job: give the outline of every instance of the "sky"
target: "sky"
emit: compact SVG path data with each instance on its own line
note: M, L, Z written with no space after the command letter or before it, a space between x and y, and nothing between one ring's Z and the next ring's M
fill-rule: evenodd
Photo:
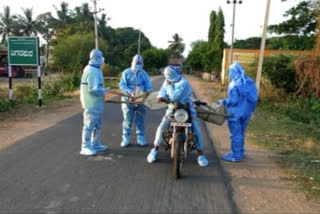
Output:
M107 16L111 18L108 24L113 28L124 27L132 27L137 29L141 28L142 32L149 38L153 46L160 48L168 48L168 42L176 32L178 33L186 45L185 57L190 50L190 44L197 40L207 40L207 36L209 27L209 15L212 10L222 9L225 17L225 41L230 44L231 42L231 29L233 4L227 4L225 0L97 0L98 8L103 8ZM235 39L243 39L255 36L261 36L264 21L266 5L267 0L242 0L243 4L236 4ZM0 0L0 9L7 5L10 6L13 14L22 14L21 8L33 8L34 16L47 12L55 13L54 5L59 6L61 0ZM276 24L285 21L284 12L289 9L303 0L287 0L285 3L280 0L271 0L269 24ZM91 0L65 0L71 9L84 3L89 3L92 10L93 4Z

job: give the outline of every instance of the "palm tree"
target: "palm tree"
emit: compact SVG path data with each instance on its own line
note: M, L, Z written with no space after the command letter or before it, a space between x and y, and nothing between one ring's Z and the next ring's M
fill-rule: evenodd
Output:
M56 11L57 19L53 20L55 21L55 27L58 28L62 28L66 26L66 25L71 23L72 19L71 18L72 15L70 9L69 11L69 7L68 3L63 1L60 5L60 8L57 8L55 5L54 7Z
M26 9L22 8L23 12L23 16L19 15L18 18L19 33L22 35L28 36L32 36L32 35L36 36L37 35L38 27L38 23L36 19L34 21L33 16L33 8L28 8Z
M54 19L49 11L46 13L42 14L37 17L38 23L37 30L42 36L44 40L46 40L47 45L46 46L46 61L48 64L49 59L49 55L50 41L53 37L55 33L54 26Z
M98 30L101 34L102 38L106 39L106 40L110 41L111 35L110 28L108 26L108 22L111 18L106 15L107 14L102 13L101 17L98 21L98 29L100 30Z
M174 39L171 41L167 41L169 42L169 46L168 48L171 53L172 57L174 57L178 58L182 57L182 54L185 48L185 44L181 42L184 40L176 33L177 34L174 34L172 38Z
M2 35L2 38L1 43L5 43L7 37L13 34L14 30L14 29L16 26L16 21L17 17L15 15L11 15L10 12L10 8L9 6L5 6L3 9L3 13L0 13L0 35Z

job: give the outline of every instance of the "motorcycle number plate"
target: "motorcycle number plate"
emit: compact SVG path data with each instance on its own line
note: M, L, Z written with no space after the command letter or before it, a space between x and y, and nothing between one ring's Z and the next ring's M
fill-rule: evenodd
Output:
M187 127L191 127L191 123L183 123L175 122L171 122L171 126Z

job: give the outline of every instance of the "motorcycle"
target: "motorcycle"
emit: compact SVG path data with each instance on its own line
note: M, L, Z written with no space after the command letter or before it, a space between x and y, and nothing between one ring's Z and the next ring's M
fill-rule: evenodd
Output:
M184 104L177 102L172 102L168 100L161 100L168 104L173 110L173 114L169 117L170 121L169 128L162 135L165 142L164 146L166 151L167 150L171 149L171 157L173 160L173 169L174 177L177 179L181 177L182 166L183 162L187 157L188 153L196 149L197 136L192 132L192 126L191 107L189 103Z

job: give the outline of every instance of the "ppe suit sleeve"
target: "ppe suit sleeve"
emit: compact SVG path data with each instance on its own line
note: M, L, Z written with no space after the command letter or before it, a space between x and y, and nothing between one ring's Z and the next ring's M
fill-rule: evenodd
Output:
M240 100L240 95L237 89L235 88L231 90L228 96L229 97L223 100L223 104L229 106L233 106L238 104Z
M145 76L145 92L150 92L152 89L152 84L149 76L148 75L147 73Z
M126 77L126 72L124 71L121 77L119 84L119 86L122 91L123 92L129 94L133 93L133 89L132 91L128 86L127 80Z
M97 73L98 72L90 72L90 75L89 73L87 81L88 85L88 88L89 92L96 96L104 96L107 91L107 89L103 88L103 84L99 81L99 77Z
M162 86L157 96L157 98L168 98L167 92L166 89L167 86L166 81L165 81Z

